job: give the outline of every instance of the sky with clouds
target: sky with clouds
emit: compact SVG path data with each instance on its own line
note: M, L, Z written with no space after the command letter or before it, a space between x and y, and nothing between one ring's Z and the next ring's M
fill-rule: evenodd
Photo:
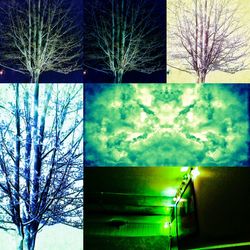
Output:
M217 85L175 84L85 84L85 132L86 136L85 147L85 162L87 166L219 166L242 166L248 164L248 146L249 136L248 125L249 121L248 110L248 86L244 85L216 84Z

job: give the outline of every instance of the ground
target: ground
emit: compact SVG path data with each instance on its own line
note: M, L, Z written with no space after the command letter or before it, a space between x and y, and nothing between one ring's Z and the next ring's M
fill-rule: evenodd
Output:
M35 250L73 250L71 249L78 250L83 250L83 231L75 228L59 224L54 226L46 227L38 234L36 244ZM16 250L16 242L17 238L15 236L8 233L0 229L0 235L1 249L6 250Z

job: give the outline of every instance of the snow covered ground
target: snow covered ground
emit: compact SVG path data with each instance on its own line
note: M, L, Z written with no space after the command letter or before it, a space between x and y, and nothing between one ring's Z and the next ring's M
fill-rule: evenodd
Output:
M73 228L68 226L58 224L54 226L46 227L38 234L36 244L35 250L83 250L83 231L78 229ZM16 250L16 245L17 239L15 235L6 232L0 229L0 250Z

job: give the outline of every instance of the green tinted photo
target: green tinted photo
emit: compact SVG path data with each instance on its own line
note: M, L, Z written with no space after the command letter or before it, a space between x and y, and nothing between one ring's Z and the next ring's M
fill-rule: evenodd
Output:
M85 167L85 200L84 249L99 250L101 245L102 250L120 249L125 250L176 250L241 249L249 249L250 245L249 225L250 221L249 211L250 199L249 192L250 184L249 180L250 168L230 167L219 168L213 167L146 167L142 168L126 167L122 168L112 167Z
M161 85L157 84L114 84L110 85L102 84L87 84L85 88L85 131L86 135L85 162L86 166L174 166L178 165L221 166L241 166L248 165L249 158L248 154L249 130L248 125L249 121L248 108L248 85L218 84L214 85L178 84Z

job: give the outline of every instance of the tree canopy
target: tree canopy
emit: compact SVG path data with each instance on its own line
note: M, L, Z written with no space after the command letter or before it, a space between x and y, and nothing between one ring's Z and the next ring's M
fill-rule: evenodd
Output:
M13 84L1 85L0 98L1 117L0 126L0 195L1 199L0 210L0 228L7 230L16 230L20 237L20 244L18 249L34 249L36 234L46 225L61 223L82 229L83 211L83 122L83 94L81 85L73 84L37 84Z
M0 49L5 52L1 54L0 61L1 65L29 75L32 82L37 82L41 73L47 71L53 71L65 73L80 69L82 65L81 61L82 57L82 49L81 26L77 22L78 15L74 14L73 8L66 0L29 0L21 1L15 0L13 1L7 1L1 7L1 31L0 29L1 38Z

